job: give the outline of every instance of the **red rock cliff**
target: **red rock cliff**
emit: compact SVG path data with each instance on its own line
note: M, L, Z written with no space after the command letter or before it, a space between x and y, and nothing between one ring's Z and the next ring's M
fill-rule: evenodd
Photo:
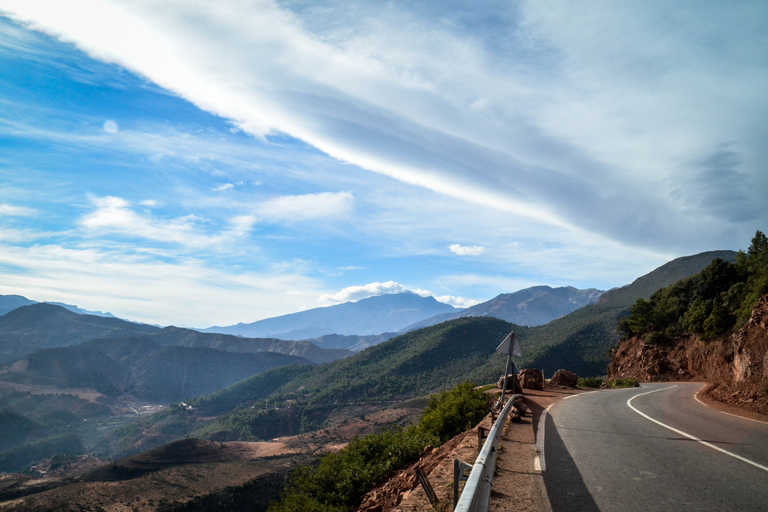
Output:
M707 381L713 385L708 392L715 399L768 415L768 295L762 297L754 307L750 320L737 332L723 339L703 341L696 335L678 338L657 344L649 344L638 338L623 340L612 352L612 359L608 371L609 379L627 377L636 379L642 382L685 380Z

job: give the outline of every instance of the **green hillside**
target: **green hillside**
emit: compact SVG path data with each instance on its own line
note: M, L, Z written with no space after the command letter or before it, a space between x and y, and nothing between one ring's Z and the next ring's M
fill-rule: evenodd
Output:
M187 399L216 391L270 368L296 364L311 364L308 360L295 356L269 352L247 353L235 353L210 348L170 346L155 352L139 361L133 372L134 383L131 389L132 394L147 400L163 403Z
M736 261L737 252L732 251L711 251L675 259L623 287L605 292L596 304L587 306L542 326L532 328L519 335L526 356L521 365L543 369L547 378L559 368L568 369L584 376L601 375L605 373L609 360L608 350L620 340L617 331L618 321L629 314L630 307L640 298L647 299L657 290L699 272L717 258L732 262Z
M71 346L40 350L16 362L0 374L0 380L23 384L42 385L63 388L92 388L101 393L111 396L120 395L128 385L130 376L128 368L100 352L86 347Z

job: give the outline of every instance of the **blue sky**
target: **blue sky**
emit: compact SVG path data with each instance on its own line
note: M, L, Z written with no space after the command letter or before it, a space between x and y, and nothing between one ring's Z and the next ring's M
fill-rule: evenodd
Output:
M76 0L60 2L0 0L0 294L20 294L36 300L63 301L145 322L202 327L246 322L377 294L411 290L461 307L536 284L606 289L627 283L673 258L706 250L745 248L756 229L767 229L768 157L768 4L762 2L379 2Z

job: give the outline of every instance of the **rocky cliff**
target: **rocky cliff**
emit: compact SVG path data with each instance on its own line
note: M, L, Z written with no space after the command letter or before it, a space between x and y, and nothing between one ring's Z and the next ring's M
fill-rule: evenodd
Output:
M686 380L705 381L711 384L707 393L717 400L768 415L768 294L755 303L750 320L735 333L725 338L703 342L696 334L659 343L651 344L637 337L622 341L611 351L612 359L608 371L609 379L628 377L644 382Z

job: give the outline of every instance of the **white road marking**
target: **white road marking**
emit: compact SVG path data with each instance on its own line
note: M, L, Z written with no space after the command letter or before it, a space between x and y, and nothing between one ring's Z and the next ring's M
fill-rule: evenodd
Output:
M764 424L768 424L768 422L756 419L746 417L734 414L719 410L707 404L698 398L699 392L700 394L701 389L694 394L694 399L701 404L712 409L724 414L747 420Z
M546 466L544 450L544 444L545 422L547 413L554 404L550 404L542 413L537 423L536 440L536 456L534 460L534 471L541 473L546 471Z
M667 387L658 389L636 395L626 401L627 406L643 417L661 426L710 448L740 460L765 471L768 471L768 467L736 454L719 447L711 443L702 440L696 437L659 421L651 417L634 407L631 403L637 397L677 387L677 385Z
M584 393L580 393L568 396L563 398L563 400L565 400L578 396L580 396L597 392L600 390L594 390L596 391L591 391Z

